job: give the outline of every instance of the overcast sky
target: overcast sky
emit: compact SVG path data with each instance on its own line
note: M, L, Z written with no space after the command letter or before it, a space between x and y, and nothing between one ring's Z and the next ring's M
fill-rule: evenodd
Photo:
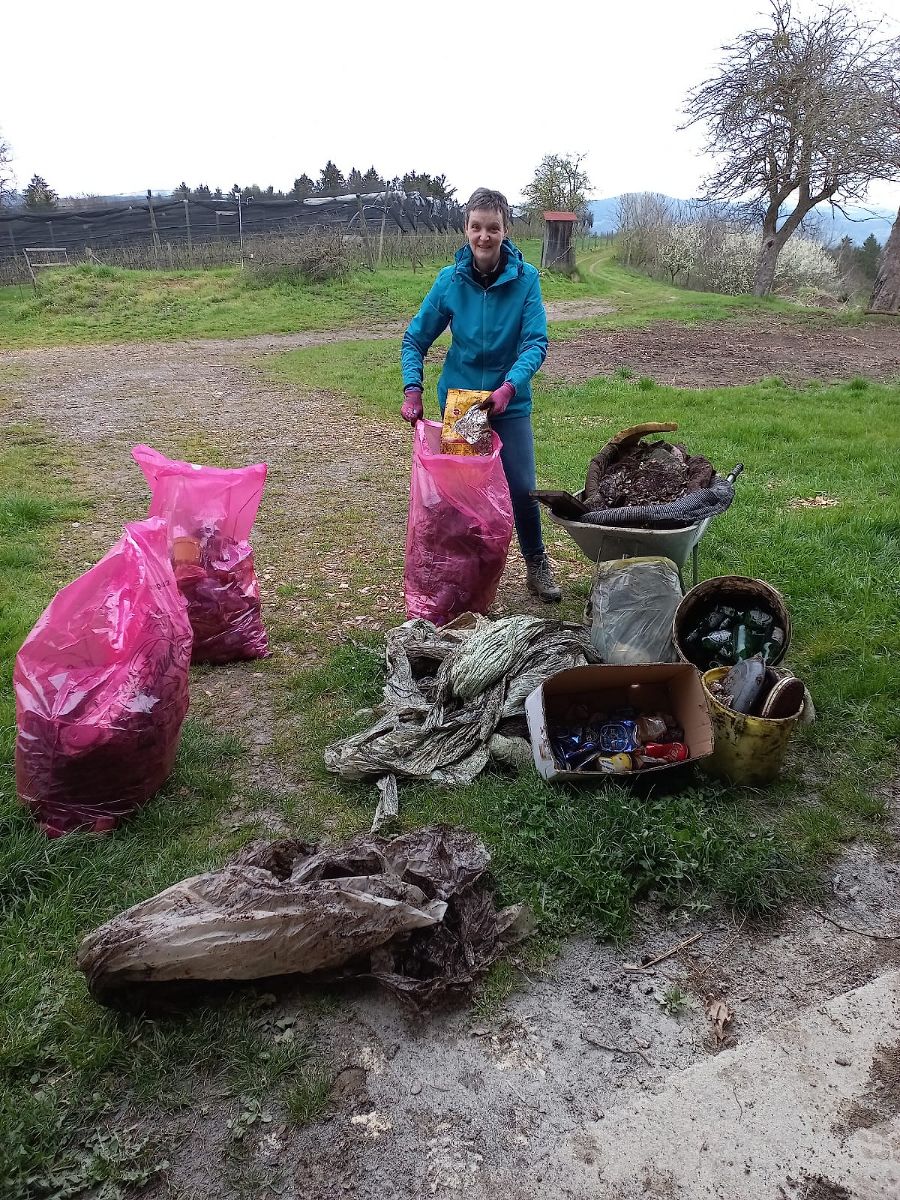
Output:
M38 172L62 195L171 190L182 181L227 189L235 182L287 190L301 172L316 176L329 157L345 172L374 165L386 178L412 169L446 175L463 199L479 184L499 188L515 201L544 153L585 151L595 198L649 189L684 198L695 195L709 163L700 156L700 132L677 132L684 93L713 72L723 45L746 28L766 23L767 0L605 0L515 6L495 0L437 5L424 0L315 0L305 3L163 0L140 4L93 0L7 4L0 29L0 133L10 145L19 188ZM889 17L894 31L900 26L900 0L856 4L857 11ZM900 185L875 184L870 202L894 210L900 205Z

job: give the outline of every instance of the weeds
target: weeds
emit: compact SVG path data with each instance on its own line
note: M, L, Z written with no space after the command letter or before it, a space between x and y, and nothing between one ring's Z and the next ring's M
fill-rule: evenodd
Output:
M690 998L678 985L672 984L658 994L658 1001L665 1012L669 1015L675 1017L682 1015L688 1009Z
M254 258L248 269L247 276L248 286L265 287L301 287L308 284L344 279L350 272L352 264L345 241L340 235L301 238L296 240L287 256L280 254L274 259L266 253Z
M151 1139L139 1136L135 1128L111 1132L93 1131L83 1141L72 1144L64 1157L44 1173L31 1174L23 1182L27 1191L22 1195L48 1197L54 1200L74 1200L78 1197L90 1196L94 1200L121 1200L147 1185L152 1179L169 1168L168 1160L158 1156L159 1152Z
M290 1117L295 1125L304 1125L313 1122L326 1110L331 1089L331 1077L320 1064L310 1063L301 1067L294 1080L286 1089L284 1099Z
M482 1022L492 1020L498 1013L507 999L522 986L523 975L509 960L502 958L495 962L477 988L470 1011L473 1020Z
M272 1116L257 1097L240 1097L239 1107L237 1115L227 1121L227 1127L234 1142L238 1143L242 1142L249 1132L258 1124L266 1125L271 1123Z

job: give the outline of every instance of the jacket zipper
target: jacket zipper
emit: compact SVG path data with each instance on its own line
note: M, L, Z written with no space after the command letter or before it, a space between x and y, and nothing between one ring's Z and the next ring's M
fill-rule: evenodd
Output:
M482 363L481 386L480 390L485 390L484 383L485 373L484 369L485 355L486 306L487 296L489 289L480 289L482 293ZM474 280L469 278L457 267L455 273L469 285L478 288L479 286ZM497 286L494 283L492 287Z
M481 390L484 390L484 383L485 375L484 371L485 351L486 311L487 289L483 289L482 317L482 365Z

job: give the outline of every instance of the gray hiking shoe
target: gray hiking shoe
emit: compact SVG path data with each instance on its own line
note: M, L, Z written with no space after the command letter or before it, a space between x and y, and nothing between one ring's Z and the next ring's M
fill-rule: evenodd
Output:
M561 590L556 583L546 552L525 557L527 575L526 580L528 591L532 594L546 602L561 602Z

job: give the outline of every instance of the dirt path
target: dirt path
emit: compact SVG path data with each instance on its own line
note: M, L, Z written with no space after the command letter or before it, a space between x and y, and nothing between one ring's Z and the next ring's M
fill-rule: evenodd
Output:
M265 617L275 633L277 664L262 664L253 672L241 664L212 672L192 694L192 710L201 717L224 713L232 732L248 735L253 745L248 781L283 788L295 786L268 758L274 734L271 689L262 682L271 671L285 668L284 657L303 659L302 637L278 636L278 626L316 622L331 593L347 580L353 547L340 547L329 521L337 507L358 496L365 475L385 482L368 489L371 516L368 535L388 560L382 608L391 625L401 610L398 591L401 563L397 529L404 448L398 429L375 438L326 397L273 385L249 361L242 343L193 342L21 351L0 355L0 364L13 367L8 418L18 423L40 422L78 452L82 478L96 503L90 517L67 533L69 558L81 570L97 559L120 533L122 521L143 517L150 496L129 450L143 441L174 457L232 465L266 460L271 468L255 540ZM297 596L285 601L278 593L285 588L297 589ZM303 604L306 594L319 595L321 603ZM260 350L263 339L252 339L251 350Z
M596 1117L661 1087L675 1073L717 1052L703 1001L723 998L734 1014L728 1038L740 1042L799 1009L865 981L896 958L896 944L844 932L808 911L794 911L768 933L697 921L670 925L662 914L647 908L627 953L580 940L496 1013L477 1019L464 1012L445 1014L419 1025L372 991L351 992L335 1016L320 1020L315 1033L337 1077L335 1106L327 1119L299 1129L274 1122L248 1137L237 1155L226 1126L238 1102L215 1100L155 1125L172 1163L167 1180L142 1193L153 1200L330 1199L343 1194L362 1200L487 1199L501 1189L510 1200L597 1196L546 1169L560 1145L590 1168ZM0 353L0 372L12 422L42 422L81 454L81 474L98 502L90 518L67 531L71 560L78 569L94 561L118 534L121 521L143 515L148 493L128 451L139 440L195 460L211 452L227 463L268 460L271 472L255 541L266 615L277 649L272 661L206 672L193 692L194 708L252 741L239 816L253 815L252 784L288 789L303 786L271 751L278 732L273 676L310 657L306 634L339 639L350 621L376 629L402 620L401 578L409 441L401 425L363 423L331 396L272 383L261 369L265 352L311 342L278 337L242 340ZM826 912L846 927L897 930L899 868L858 847L840 868ZM701 930L702 942L647 976L627 976L622 960L666 949ZM294 1016L300 1037L311 1019L302 988L281 993L270 1014L274 1038L279 1017ZM506 610L528 610L519 566L512 563L499 600ZM354 561L380 567L377 592L357 595ZM690 997L682 1015L668 1015L658 998L675 981ZM553 347L554 363L576 343Z
M245 663L208 672L192 694L192 712L213 718L252 743L246 773L247 792L259 787L284 791L304 785L270 754L278 735L269 680L316 656L309 644L341 641L349 630L383 630L404 621L402 579L410 448L409 432L399 419L393 424L360 420L339 397L274 382L265 372L266 354L306 345L397 335L394 326L310 334L274 335L229 341L197 340L183 342L0 351L0 396L7 398L3 418L15 424L40 423L77 452L86 498L96 502L90 516L67 531L65 554L74 574L93 564L120 534L122 521L139 519L146 513L149 491L129 451L144 442L175 458L229 465L266 461L270 474L253 538L265 619L272 635L274 658L249 670ZM498 599L497 611L545 611L527 595L520 556L512 553Z
M522 980L522 991L483 1019L465 1012L437 1014L420 1023L405 1016L395 1002L371 991L349 990L337 1014L314 1029L335 1071L338 1100L326 1118L300 1130L275 1121L245 1148L245 1158L222 1180L230 1148L221 1109L191 1112L170 1124L168 1141L180 1147L167 1183L146 1192L147 1199L193 1198L328 1200L345 1194L357 1200L491 1200L498 1192L512 1200L674 1200L712 1200L727 1194L703 1187L675 1192L654 1178L635 1188L608 1190L597 1173L598 1149L615 1156L603 1133L622 1112L668 1087L678 1090L680 1074L771 1032L778 1024L874 978L900 961L897 943L871 939L848 930L896 931L900 866L878 861L870 850L855 849L836 877L826 912L843 930L807 910L795 909L768 932L702 919L672 924L650 906L640 915L634 943L624 951L586 940L572 942L546 972ZM268 1016L274 1036L285 1019L295 1018L295 1037L311 1028L305 993L300 989L281 994ZM803 1200L790 1184L809 1164L788 1154L755 1162L786 1190L766 1193ZM698 932L702 940L646 975L628 974L622 962L663 953ZM705 1007L721 999L731 1014L724 1042L718 1042ZM745 1072L734 1079L736 1104L766 1082ZM889 1192L867 1192L868 1170L860 1163L851 1177L861 1190L833 1195L888 1196ZM660 1001L675 984L684 992L684 1008L671 1014ZM715 1125L720 1113L712 1109L696 1113L697 1122ZM824 1128L809 1135L826 1148L834 1132ZM844 1093L848 1106L863 1099L863 1090ZM765 1138L764 1117L747 1115ZM632 1159L640 1152L633 1139L625 1149Z
M637 375L650 377L659 383L687 387L713 387L746 384L774 375L792 383L810 380L832 381L861 377L885 381L900 380L900 320L873 318L869 324L848 327L814 318L793 319L758 316L750 321L706 322L690 325L660 321L638 329L589 329L570 341L553 342L544 370L550 376L575 383L625 367Z

